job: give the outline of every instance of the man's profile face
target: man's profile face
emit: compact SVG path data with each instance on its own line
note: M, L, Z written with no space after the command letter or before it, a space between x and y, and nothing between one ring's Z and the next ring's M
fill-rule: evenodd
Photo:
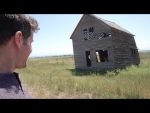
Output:
M33 38L33 34L25 41L23 41L23 43L20 49L20 54L19 52L17 63L16 68L25 68L27 65L27 61L29 56L32 51L32 46Z

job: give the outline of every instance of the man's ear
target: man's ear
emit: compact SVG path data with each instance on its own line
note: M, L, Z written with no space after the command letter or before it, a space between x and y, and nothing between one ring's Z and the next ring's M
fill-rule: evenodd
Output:
M23 36L21 31L17 31L15 34L14 38L16 39L14 40L15 42L16 47L19 48L20 48L23 43Z

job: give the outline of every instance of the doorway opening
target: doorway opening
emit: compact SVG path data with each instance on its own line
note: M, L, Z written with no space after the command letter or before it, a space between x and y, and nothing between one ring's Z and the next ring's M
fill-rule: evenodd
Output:
M91 67L91 60L90 51L86 51L85 54L86 54L86 58L87 66L90 67Z

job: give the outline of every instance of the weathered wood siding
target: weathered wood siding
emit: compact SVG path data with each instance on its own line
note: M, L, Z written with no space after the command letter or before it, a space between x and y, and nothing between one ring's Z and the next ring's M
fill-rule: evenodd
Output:
M139 64L140 60L139 59L139 55L135 41L133 36L129 34L123 32L115 29L113 29L112 32L112 41L114 57L114 63L115 67L119 67L128 65L133 64ZM137 54L132 54L131 49L131 48L137 50L136 53Z

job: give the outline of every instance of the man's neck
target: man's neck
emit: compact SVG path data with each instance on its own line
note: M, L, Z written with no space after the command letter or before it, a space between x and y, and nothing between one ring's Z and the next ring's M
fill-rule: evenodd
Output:
M0 50L0 73L12 73L13 72L15 68L14 63L14 61L10 53L8 52L7 52Z

